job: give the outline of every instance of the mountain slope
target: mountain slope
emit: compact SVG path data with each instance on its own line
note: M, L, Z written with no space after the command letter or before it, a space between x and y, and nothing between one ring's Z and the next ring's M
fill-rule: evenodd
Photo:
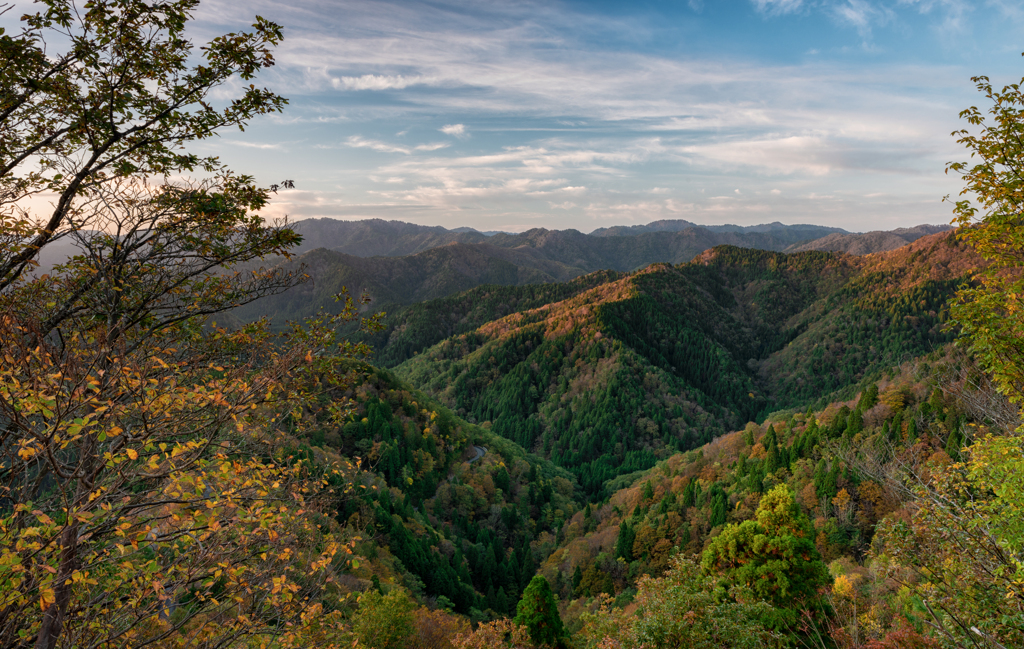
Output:
M575 472L587 493L596 494L608 478L649 466L673 449L687 449L773 410L813 402L832 392L848 388L906 358L926 353L949 338L941 327L944 304L973 261L949 234L938 234L895 252L864 258L815 251L790 255L724 246L708 251L687 265L657 265L602 283L562 300L510 314L426 349L397 367L397 373L474 421L490 421L493 430ZM405 357L417 350L405 347Z
M350 573L348 587L362 592L383 581L397 582L442 604L444 598L459 612L480 619L509 615L534 573L540 555L532 546L540 535L550 536L579 508L577 486L569 473L478 426L471 425L385 370L357 368L346 396L355 400L356 414L344 427L325 426L303 438L301 451L315 458L337 454L359 460L359 492L341 502L336 519L362 534L363 541L355 548L362 560Z
M804 277L843 274L845 267L836 256L809 252L789 259L780 254L728 249L726 253L747 257L754 271L732 267L733 281L747 285L757 280L791 296L785 303L772 302L771 307L741 309L713 265L653 266L555 303L513 314L436 346L396 368L399 374L477 421L492 421L494 431L544 455L577 473L584 488L594 494L609 477L649 466L672 449L691 447L755 416L768 404L748 365L769 345L778 346L782 338L768 339L761 333L817 296L802 287ZM771 264L778 270L780 260L787 263L775 279L750 279Z
M350 221L327 218L315 218L298 221L289 225L305 239L294 252L301 253L321 247L352 255L364 257L383 256L406 256L451 243L477 243L485 241L488 237L476 231L452 231L439 226L424 226L398 221L387 221L380 219Z
M384 329L380 332L369 335L353 333L352 338L370 344L375 351L374 361L378 366L390 368L407 360L427 348L449 337L470 332L484 324L513 313L557 302L623 276L615 271L597 271L567 282L513 286L486 285L455 295L398 308L383 319Z
M392 310L400 306L442 297L484 284L497 285L538 284L570 279L584 272L547 260L534 261L529 255L479 244L452 243L404 257L359 257L321 248L308 252L282 265L295 271L301 269L311 278L307 282L280 294L268 297L235 310L234 314L242 320L250 320L266 315L278 322L297 319L311 315L319 308L336 309L332 297L346 287L353 296L366 292L372 298L374 310Z
M801 314L787 324L800 333L785 347L761 362L758 370L763 383L769 386L777 405L787 407L815 400L859 381L867 374L928 352L953 339L953 332L943 329L947 318L946 305L956 289L981 261L972 251L957 242L953 233L944 232L924 237L895 251L857 258L859 271L849 282L806 313Z
M959 454L970 417L954 391L937 387L952 360L943 349L926 360L894 369L891 377L869 384L854 398L807 410L782 412L759 425L751 424L692 451L674 455L648 471L619 480L606 502L570 517L539 571L564 599L588 599L607 592L621 607L629 602L638 574L661 575L676 552L697 555L725 526L751 519L763 494L779 483L786 484L801 508L813 519L816 549L840 574L851 572L854 581L867 576L867 568L856 563L872 545L876 525L887 516L903 517L912 492L893 479L895 466L921 468L928 462L947 463ZM860 633L884 634L888 628L897 628L901 613L914 619L925 612L900 595L897 581L863 579L861 596L870 599L861 612L871 609L876 628L860 628ZM835 623L864 624L855 616L836 616ZM884 469L873 475L859 467Z

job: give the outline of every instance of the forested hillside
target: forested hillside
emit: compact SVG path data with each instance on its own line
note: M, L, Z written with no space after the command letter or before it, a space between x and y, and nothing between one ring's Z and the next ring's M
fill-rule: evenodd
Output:
M876 231L864 233L835 233L803 243L793 245L785 249L784 252L800 252L810 250L841 252L856 255L870 254L894 250L913 242L922 237L950 230L952 226L921 225L910 228L900 228L890 231Z
M882 520L904 520L915 512L912 472L956 462L986 416L968 404L991 395L963 381L964 359L938 350L924 360L895 369L848 401L832 403L823 408L777 413L760 425L752 423L694 451L674 455L614 493L600 506L577 514L568 521L563 542L539 568L568 605L567 624L584 637L599 638L602 633L622 634L599 616L588 613L595 598L605 594L621 605L637 596L636 579L643 574L658 576L671 568L677 556L702 555L705 569L717 564L727 551L727 539L751 522L763 496L782 487L795 498L813 535L810 540L822 564L828 566L827 583L834 583L817 603L814 588L801 597L773 600L773 589L754 590L796 617L801 610L829 611L815 620L838 644L881 642L880 646L929 646L919 633L926 627L927 611L905 589L918 578L904 567L899 548L904 541L897 527L878 526ZM877 558L870 571L862 564L869 555Z
M375 350L374 363L382 367L393 367L446 338L471 331L486 323L516 312L540 307L550 303L559 301L623 276L615 271L597 271L568 282L528 285L520 287L484 286L445 298L425 301L406 307L401 307L383 319L381 331L365 333L356 331L351 334L353 339L370 344Z
M267 316L280 328L286 322L308 317L321 309L334 310L334 296L344 289L355 295L366 294L373 300L373 308L378 311L393 311L421 301L435 299L470 289L480 285L518 285L548 283L575 278L583 272L554 262L532 260L514 252L485 245L477 246L453 243L405 257L383 257L363 258L319 248L276 266L284 271L305 274L310 280L301 285L234 310L233 315L242 321L251 321Z
M360 482L365 488L358 497L346 499L336 513L337 520L363 536L355 551L366 561L351 575L370 584L399 585L479 620L514 613L514 606L536 569L539 549L532 545L541 534L553 535L580 506L578 487L569 473L478 426L468 424L431 399L415 391L385 371L364 368L346 396L355 400L356 410L345 426L314 426L301 437L299 453L317 457L326 453L359 458Z
M727 247L716 248L681 266L659 265L597 285L574 296L533 308L527 299L520 310L421 351L399 332L391 335L401 351L395 355L386 341L377 352L388 360L419 353L395 368L399 375L435 395L471 421L488 422L493 431L574 471L589 494L601 493L603 482L617 475L646 468L672 451L689 449L775 410L812 403L878 374L903 358L929 353L950 339L940 326L945 319L943 307L965 275L970 256L946 233L926 238L905 251L866 259L815 252L791 255ZM480 302L475 293L445 299L443 309L459 313ZM497 295L519 296L524 289L506 289Z

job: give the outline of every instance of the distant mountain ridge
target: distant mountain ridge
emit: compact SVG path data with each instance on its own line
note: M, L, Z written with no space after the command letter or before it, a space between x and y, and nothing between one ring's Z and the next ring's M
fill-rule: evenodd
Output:
M311 315L318 307L333 308L332 296L345 287L353 294L368 292L375 308L392 312L421 301L444 297L482 285L514 286L567 281L600 270L631 272L654 263L684 264L708 249L723 245L772 251L832 250L861 254L893 249L943 226L922 226L885 233L852 234L841 230L819 226L772 223L754 226L699 226L683 220L658 221L644 226L619 226L585 234L575 230L532 229L522 233L482 233L465 227L457 230L378 219L351 221L311 218L292 225L305 239L297 250L299 256L280 264L296 269L304 266L312 281L280 295L272 296L237 310L235 315L247 321L267 314L279 322Z
M299 221L291 225L305 239L294 251L301 254L317 248L324 248L356 257L403 257L450 244L488 244L492 247L487 254L496 255L495 248L516 249L537 260L553 261L577 269L577 274L601 270L631 271L656 262L683 263L709 248L722 244L784 252L822 250L860 255L893 250L921 237L950 229L947 225L924 225L887 231L852 233L839 228L804 224L787 225L777 222L748 226L731 225L700 225L684 220L661 220L641 225L599 228L588 234L573 229L559 230L536 228L520 233L493 231L481 232L469 227L451 229L378 219L351 221L322 218Z
M783 232L799 237L804 240L815 239L832 234L850 234L844 229L805 224L787 225L777 222L748 226L742 226L729 224L719 225L700 225L681 220L660 220L646 224L630 226L614 226L607 228L599 228L591 232L590 236L632 236L652 232L678 232L693 228L703 228L713 232L746 233Z
M791 253L812 250L842 252L853 255L865 255L891 251L913 242L922 237L952 230L952 225L919 225L911 228L901 228L890 231L875 231L864 233L834 233L806 243L796 244L785 249L784 252Z
M466 227L451 229L378 219L353 221L319 218L295 222L290 226L305 238L295 252L302 253L317 248L324 248L360 257L406 256L451 243L488 243L497 247L541 249L543 257L581 267L584 272L601 269L632 270L657 262L682 263L710 246L726 244L777 250L835 234L850 234L841 229L814 225L785 225L778 222L752 226L721 225L703 226L683 220L663 220L644 225L601 228L587 235L574 229L554 230L535 228L522 233L482 232ZM638 245L645 253L629 255L622 249ZM565 256L576 254L575 261Z
M303 241L293 252L302 253L318 248L324 248L360 257L386 256L390 257L411 255L451 243L479 243L488 240L487 236L474 230L449 230L440 226L424 226L405 222L376 219L349 221L327 218L314 218L295 222L289 226L303 236Z

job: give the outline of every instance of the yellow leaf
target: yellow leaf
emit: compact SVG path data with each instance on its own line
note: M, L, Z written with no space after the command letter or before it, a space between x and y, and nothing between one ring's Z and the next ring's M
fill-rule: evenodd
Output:
M139 456L138 452L135 449L129 448L126 451L126 453L131 460L136 460Z
M55 602L55 591L51 588L40 590L40 597L39 602L41 610L46 611L49 606Z

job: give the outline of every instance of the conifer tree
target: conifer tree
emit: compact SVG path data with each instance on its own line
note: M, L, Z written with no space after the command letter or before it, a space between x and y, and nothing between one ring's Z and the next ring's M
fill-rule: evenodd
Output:
M754 519L727 526L705 551L702 558L703 570L720 575L720 585L725 589L738 585L751 589L754 594L775 606L768 622L778 630L793 629L803 608L812 610L822 607L815 590L829 581L829 574L814 543L814 531L810 521L800 510L792 494L785 485L779 485L766 494L759 505Z
M517 613L515 623L527 628L534 643L542 645L562 648L566 646L567 634L559 614L556 601L548 581L542 575L535 575L525 590L521 599L517 606Z
M629 562L633 560L632 548L636 537L636 532L630 526L627 520L623 520L620 524L618 537L616 544L616 557L620 557Z

